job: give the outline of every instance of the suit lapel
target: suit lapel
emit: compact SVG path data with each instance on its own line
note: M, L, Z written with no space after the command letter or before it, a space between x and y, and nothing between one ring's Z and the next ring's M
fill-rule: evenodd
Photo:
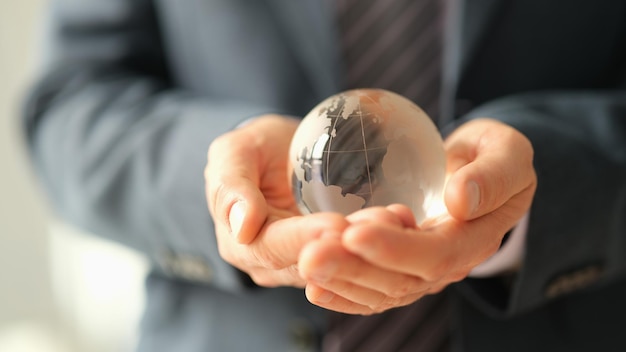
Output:
M504 2L500 0L448 0L447 22L444 52L444 65L440 119L438 124L442 128L450 123L455 115L455 100L457 88L462 75L469 65L488 29L492 19L497 11L498 5Z
M266 0L283 29L285 36L299 61L303 63L303 68L310 80L320 101L341 88L340 56L338 52L336 27L334 23L334 12L325 7L332 6L333 1L309 0L288 1L278 0ZM443 123L450 119L453 113L444 106L451 106L460 77L468 66L500 5L504 2L500 0L449 0L451 5L451 23L448 29L445 64L447 70L444 74L443 102L445 102L442 108Z
M329 95L335 93L340 86L339 59L337 51L334 19L331 12L324 7L328 2L317 0L299 0L295 1L273 0L266 0L282 26L285 36L298 59L303 63L303 68L310 79L320 102Z

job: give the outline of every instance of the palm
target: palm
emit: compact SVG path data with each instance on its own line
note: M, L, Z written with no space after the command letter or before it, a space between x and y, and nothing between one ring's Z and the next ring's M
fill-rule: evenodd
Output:
M208 162L205 172L208 204L215 223L216 233L220 254L225 261L245 272L258 284L264 286L304 286L304 282L295 268L301 248L308 242L330 231L342 231L347 225L345 218L337 214L325 213L300 216L291 188L289 172L288 151L292 137L298 125L298 120L274 115L264 115L214 141L209 149Z

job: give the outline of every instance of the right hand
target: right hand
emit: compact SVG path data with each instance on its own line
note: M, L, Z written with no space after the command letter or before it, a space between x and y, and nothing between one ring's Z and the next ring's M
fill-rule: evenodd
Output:
M363 209L346 217L351 224L337 239L323 237L313 241L303 249L299 262L299 273L307 280L306 295L311 302L327 309L351 314L370 314L409 304L427 294L437 293L451 283L464 279L470 271L497 251L506 232L513 228L530 209L537 182L533 162L533 147L529 140L517 130L493 119L477 119L464 124L448 137L445 144L450 175L445 192L445 204L450 214L441 217L421 228L417 227L410 211L406 206L396 205Z
M339 214L323 213L301 216L294 199L288 174L288 152L291 139L298 125L298 120L276 115L264 115L237 129L225 134L214 141L208 150L208 161L205 172L207 202L214 221L220 254L224 260L248 274L256 284L268 287L284 286L305 287L305 282L298 273L297 266L298 257L303 246L326 233L335 234L344 230L348 225L347 220Z

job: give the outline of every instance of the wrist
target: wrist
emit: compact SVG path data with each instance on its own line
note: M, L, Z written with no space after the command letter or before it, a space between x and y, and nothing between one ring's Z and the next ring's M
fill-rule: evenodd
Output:
M508 236L496 253L471 270L469 277L480 278L491 277L508 273L513 273L518 272L522 264L525 251L525 243L528 227L529 215L527 212L519 221L515 227L511 230Z

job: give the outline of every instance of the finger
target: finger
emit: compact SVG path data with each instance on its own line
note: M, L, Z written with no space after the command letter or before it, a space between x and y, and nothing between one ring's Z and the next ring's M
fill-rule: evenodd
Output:
M424 280L426 286L439 281L451 274L470 269L492 254L497 250L501 236L494 236L494 233L505 233L504 225L493 224L483 221L476 223L460 222L450 217L448 220L427 231L423 231L408 229L400 229L389 226L380 225L359 227L353 226L347 229L342 240L345 248L373 265L392 271L418 277Z
M248 244L241 244L231 240L220 240L218 235L218 248L221 257L227 262L248 274L257 284L268 287L281 286L300 286L304 283L297 270L297 262L298 256L304 244L312 239L320 237L326 234L338 233L347 226L347 222L340 214L326 213L288 218L277 221L270 221L263 229L255 241ZM217 225L217 234L221 232L220 225Z
M386 207L386 209L397 215L400 220L403 227L412 228L416 228L417 226L416 220L414 215L410 208L404 205L400 204L393 204Z
M323 236L337 237L336 233L341 233L349 224L342 215L335 213L317 213L304 216L298 216L277 220L268 219L268 223L261 231L256 240L246 246L240 245L246 249L243 253L243 261L250 265L256 265L270 269L281 269L297 263L301 251L308 242Z
M255 284L262 287L274 288L281 286L287 286L301 288L305 288L306 282L300 276L296 265L291 265L291 266L278 270L274 270L263 268L256 268L249 270L248 274Z
M499 247L503 236L515 223L519 216L521 207L518 203L529 204L530 198L525 191L497 210L473 221L459 221L451 217L427 231L400 229L384 225L352 226L345 231L342 242L347 250L361 257L368 262L385 269L419 277L430 283L445 281L453 282L463 277L475 266L479 264L495 253Z
M334 301L333 306L329 305L326 307L335 310L345 310L346 308L339 305L340 302L349 302L360 306L369 308L372 312L379 313L394 308L404 306L413 302L423 295L428 291L416 292L398 297L387 296L378 291L363 287L355 284L349 281L334 280L325 284L319 284L315 282L306 284L312 284L328 292L333 294L337 297L341 297L344 301Z
M440 263L446 261L452 251L447 245L447 241L432 230L426 231L420 231L381 224L371 224L367 225L355 225L348 228L342 238L342 243L347 250L359 256L369 263L389 271L420 277L426 281L433 281L439 279Z
M400 301L391 301L378 305L370 306L356 302L337 293L326 289L314 283L307 283L305 290L305 295L310 302L323 308L338 312L349 314L368 315L377 314L392 308L405 306L414 302L425 294L415 294ZM350 292L350 289L347 289L343 292Z
M364 315L370 315L376 313L371 308L351 301L334 293L312 283L307 283L305 290L305 294L307 298L311 303L326 309L347 314Z
M536 179L532 162L533 156L533 150L529 141L515 129L494 120L483 119L470 122L462 126L446 140L446 147L448 158L449 170L452 174L447 184L445 192L445 202L451 215L458 219L467 220L474 219L497 209L512 197L533 184Z
M383 222L400 225L404 227L416 227L417 225L414 215L408 207L402 204L394 204L384 207L379 206L366 208L353 213L347 216L347 220L354 224L356 223L373 222Z
M398 214L391 211L385 207L379 206L362 209L347 216L346 219L351 223L382 222L399 225L403 225L403 219Z
M384 269L374 266L344 249L339 239L320 239L309 243L305 246L300 254L298 267L300 275L307 281L315 283L328 290L334 291L349 299L362 304L374 306L381 304L382 297L389 297L399 299L409 294L427 290L424 281L416 277ZM351 289L350 284L356 287Z
M216 223L221 223L227 227L231 235L241 243L248 243L253 240L266 219L267 215L267 207L265 199L259 188L259 177L260 179L257 150L246 142L241 143L242 135L241 131L234 131L214 141L209 149L207 166L205 170L206 190L210 210Z

